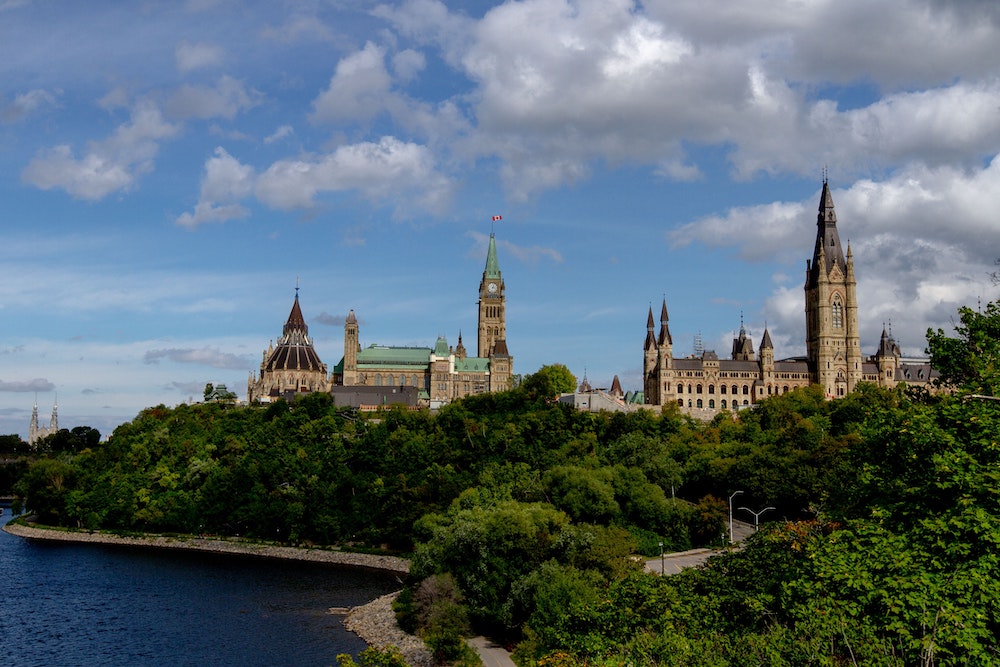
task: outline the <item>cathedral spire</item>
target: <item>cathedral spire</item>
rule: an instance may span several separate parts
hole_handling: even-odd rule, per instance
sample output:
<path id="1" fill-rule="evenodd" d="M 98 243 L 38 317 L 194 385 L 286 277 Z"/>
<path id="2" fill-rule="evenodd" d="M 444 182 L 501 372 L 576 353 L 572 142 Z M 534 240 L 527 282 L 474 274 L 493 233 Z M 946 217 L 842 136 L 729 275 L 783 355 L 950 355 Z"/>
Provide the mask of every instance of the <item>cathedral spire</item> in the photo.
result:
<path id="1" fill-rule="evenodd" d="M 828 179 L 824 177 L 817 218 L 817 233 L 816 240 L 809 278 L 809 285 L 815 285 L 819 280 L 821 271 L 828 276 L 834 266 L 839 266 L 842 271 L 846 271 L 846 263 L 837 228 L 837 218 Z"/>
<path id="2" fill-rule="evenodd" d="M 669 321 L 666 304 L 664 297 L 661 309 L 660 322 L 661 323 L 659 336 L 657 341 L 659 345 L 672 344 L 672 337 L 669 330 L 668 319 Z"/>

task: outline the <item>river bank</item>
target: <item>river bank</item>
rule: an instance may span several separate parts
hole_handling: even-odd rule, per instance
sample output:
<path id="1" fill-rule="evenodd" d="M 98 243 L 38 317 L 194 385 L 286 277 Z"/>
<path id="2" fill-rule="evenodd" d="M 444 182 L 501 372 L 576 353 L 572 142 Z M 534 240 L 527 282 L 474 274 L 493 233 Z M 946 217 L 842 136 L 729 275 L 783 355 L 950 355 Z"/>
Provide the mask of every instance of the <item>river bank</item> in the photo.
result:
<path id="1" fill-rule="evenodd" d="M 344 566 L 377 570 L 406 575 L 409 571 L 409 560 L 400 557 L 325 549 L 277 546 L 240 540 L 211 537 L 187 537 L 150 534 L 138 536 L 126 536 L 100 531 L 82 531 L 11 522 L 3 526 L 3 530 L 13 535 L 28 539 L 89 543 L 221 553 L 258 557 L 334 564 Z"/>

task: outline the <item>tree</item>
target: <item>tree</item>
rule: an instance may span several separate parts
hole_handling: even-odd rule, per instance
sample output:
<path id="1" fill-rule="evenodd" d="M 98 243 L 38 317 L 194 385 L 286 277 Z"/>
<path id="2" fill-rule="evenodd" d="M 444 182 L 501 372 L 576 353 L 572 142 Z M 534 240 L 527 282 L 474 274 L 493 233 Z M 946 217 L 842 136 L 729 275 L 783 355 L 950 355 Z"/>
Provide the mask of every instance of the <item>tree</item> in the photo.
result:
<path id="1" fill-rule="evenodd" d="M 964 393 L 1000 396 L 1000 302 L 995 301 L 986 305 L 985 310 L 977 311 L 965 306 L 959 309 L 960 323 L 955 328 L 956 337 L 950 337 L 941 329 L 928 329 L 927 335 L 928 345 L 927 351 L 931 356 L 932 364 L 940 373 L 940 383 L 955 387 Z"/>
<path id="2" fill-rule="evenodd" d="M 573 392 L 577 385 L 575 377 L 564 364 L 556 364 L 543 365 L 539 370 L 524 379 L 522 386 L 529 394 L 537 398 L 549 399 L 558 394 Z"/>

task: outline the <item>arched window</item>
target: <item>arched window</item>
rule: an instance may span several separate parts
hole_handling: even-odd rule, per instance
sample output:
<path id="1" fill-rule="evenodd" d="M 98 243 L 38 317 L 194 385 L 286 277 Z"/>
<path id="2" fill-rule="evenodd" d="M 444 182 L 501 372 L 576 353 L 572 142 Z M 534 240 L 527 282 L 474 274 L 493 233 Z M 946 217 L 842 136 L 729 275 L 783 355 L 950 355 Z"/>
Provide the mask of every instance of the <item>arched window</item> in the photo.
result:
<path id="1" fill-rule="evenodd" d="M 725 394 L 727 393 L 727 386 L 723 384 L 720 388 L 720 393 L 724 395 Z"/>
<path id="2" fill-rule="evenodd" d="M 697 408 L 699 408 L 699 409 L 703 407 L 703 403 L 702 399 L 698 399 L 697 402 Z"/>
<path id="3" fill-rule="evenodd" d="M 394 386 L 395 382 L 394 375 L 390 374 L 387 377 L 387 386 Z"/>
<path id="4" fill-rule="evenodd" d="M 678 405 L 681 407 L 683 407 L 683 399 L 678 399 Z"/>
<path id="5" fill-rule="evenodd" d="M 715 394 L 715 386 L 713 385 L 709 385 L 708 388 L 708 394 L 713 395 Z"/>
<path id="6" fill-rule="evenodd" d="M 832 319 L 833 327 L 838 329 L 843 328 L 843 306 L 838 294 L 834 299 L 832 306 Z"/>
<path id="7" fill-rule="evenodd" d="M 742 390 L 743 395 L 748 395 L 749 393 L 749 386 L 747 385 L 743 385 Z M 745 400 L 743 404 L 746 404 Z"/>
<path id="8" fill-rule="evenodd" d="M 376 374 L 375 377 L 375 386 L 382 386 L 382 378 L 381 374 Z"/>
<path id="9" fill-rule="evenodd" d="M 715 407 L 715 403 L 714 399 L 710 399 L 708 402 L 708 407 L 712 409 L 716 408 Z"/>
<path id="10" fill-rule="evenodd" d="M 738 389 L 737 385 L 733 384 L 731 388 L 731 392 L 733 395 L 737 395 L 738 393 Z"/>
<path id="11" fill-rule="evenodd" d="M 701 384 L 697 384 L 696 386 L 696 390 L 698 394 L 704 393 L 703 392 L 703 388 Z"/>

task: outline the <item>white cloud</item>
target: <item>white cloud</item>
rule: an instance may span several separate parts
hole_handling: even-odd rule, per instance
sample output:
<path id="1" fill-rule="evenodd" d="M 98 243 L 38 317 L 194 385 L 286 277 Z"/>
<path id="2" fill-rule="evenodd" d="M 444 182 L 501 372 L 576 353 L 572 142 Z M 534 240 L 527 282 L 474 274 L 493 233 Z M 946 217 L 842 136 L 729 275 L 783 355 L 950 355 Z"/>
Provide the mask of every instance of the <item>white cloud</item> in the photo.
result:
<path id="1" fill-rule="evenodd" d="M 160 141 L 173 137 L 179 129 L 164 120 L 159 110 L 150 103 L 144 102 L 133 107 L 130 122 L 120 126 L 113 135 L 102 141 L 89 142 L 87 152 L 80 158 L 74 157 L 71 146 L 63 145 L 39 152 L 22 172 L 22 180 L 44 190 L 59 188 L 78 198 L 97 201 L 114 192 L 131 189 L 139 176 L 151 171 Z"/>
<path id="2" fill-rule="evenodd" d="M 452 186 L 449 179 L 439 173 L 431 151 L 424 146 L 390 137 L 384 137 L 377 143 L 366 142 L 339 147 L 329 154 L 276 162 L 258 177 L 255 191 L 258 199 L 270 206 L 281 209 L 312 208 L 319 193 L 355 190 L 378 204 L 396 202 L 396 215 L 407 218 L 420 211 L 441 212 L 450 201 Z"/>
<path id="3" fill-rule="evenodd" d="M 327 89 L 314 101 L 312 119 L 317 122 L 332 123 L 348 121 L 369 121 L 376 115 L 383 110 L 390 95 L 391 78 L 385 67 L 385 49 L 369 41 L 362 50 L 354 53 L 339 62 Z"/>
<path id="4" fill-rule="evenodd" d="M 205 173 L 202 179 L 200 197 L 193 213 L 184 213 L 176 220 L 180 226 L 193 227 L 206 222 L 224 222 L 234 219 L 241 219 L 249 216 L 249 210 L 238 203 L 251 194 L 254 186 L 255 173 L 252 167 L 240 163 L 221 147 L 217 147 L 214 155 L 205 162 Z"/>
<path id="5" fill-rule="evenodd" d="M 219 46 L 203 43 L 192 43 L 184 40 L 175 48 L 175 60 L 178 71 L 183 74 L 198 69 L 218 66 L 222 62 L 224 51 Z"/>
<path id="6" fill-rule="evenodd" d="M 257 106 L 263 96 L 256 90 L 246 87 L 244 83 L 227 75 L 223 75 L 214 86 L 185 85 L 177 89 L 170 98 L 166 106 L 167 110 L 171 117 L 181 119 L 196 118 L 205 119 L 218 117 L 233 119 L 237 114 Z"/>

